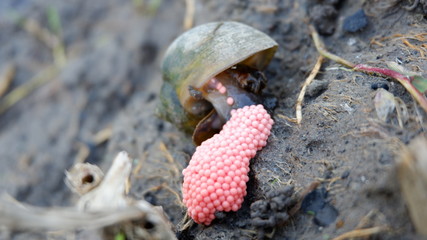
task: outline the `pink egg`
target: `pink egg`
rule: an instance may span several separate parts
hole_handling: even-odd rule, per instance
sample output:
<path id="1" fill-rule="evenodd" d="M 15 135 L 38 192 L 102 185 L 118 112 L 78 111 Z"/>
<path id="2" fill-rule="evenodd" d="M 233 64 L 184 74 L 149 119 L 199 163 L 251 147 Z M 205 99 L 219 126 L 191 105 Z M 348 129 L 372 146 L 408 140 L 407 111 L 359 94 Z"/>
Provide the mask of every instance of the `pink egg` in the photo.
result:
<path id="1" fill-rule="evenodd" d="M 195 222 L 200 224 L 209 225 L 215 217 L 214 213 L 217 211 L 236 211 L 240 208 L 246 193 L 246 183 L 249 179 L 248 175 L 250 159 L 256 155 L 256 151 L 265 145 L 270 132 L 273 121 L 262 105 L 252 105 L 231 111 L 231 118 L 223 127 L 220 133 L 215 135 L 201 144 L 193 155 L 187 168 L 182 171 L 184 176 L 184 181 L 182 190 L 183 194 L 183 202 L 187 206 L 188 212 Z M 223 86 L 217 86 L 220 92 Z"/>

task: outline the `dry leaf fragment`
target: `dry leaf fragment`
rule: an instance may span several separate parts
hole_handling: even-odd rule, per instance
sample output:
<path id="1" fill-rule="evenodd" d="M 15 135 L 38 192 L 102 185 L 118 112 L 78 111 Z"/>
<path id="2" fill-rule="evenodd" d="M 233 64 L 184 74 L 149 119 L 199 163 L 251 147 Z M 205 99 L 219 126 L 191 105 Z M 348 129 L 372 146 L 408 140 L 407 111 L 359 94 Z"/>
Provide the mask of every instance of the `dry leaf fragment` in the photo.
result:
<path id="1" fill-rule="evenodd" d="M 388 118 L 388 117 L 394 110 L 396 106 L 395 104 L 394 95 L 386 90 L 381 88 L 379 88 L 375 96 L 374 101 L 375 108 L 378 118 L 384 122 L 386 122 Z"/>
<path id="2" fill-rule="evenodd" d="M 405 103 L 399 97 L 395 97 L 393 94 L 382 88 L 379 88 L 375 96 L 374 101 L 375 108 L 378 118 L 384 122 L 388 122 L 389 119 L 396 117 L 399 125 L 402 128 L 409 118 L 408 110 Z M 396 109 L 396 115 L 394 113 Z"/>
<path id="3" fill-rule="evenodd" d="M 427 230 L 426 226 L 427 220 L 427 149 L 427 141 L 425 137 L 419 137 L 414 140 L 406 147 L 404 148 L 400 157 L 400 161 L 398 164 L 398 177 L 402 193 L 408 207 L 411 219 L 418 233 L 427 236 Z"/>

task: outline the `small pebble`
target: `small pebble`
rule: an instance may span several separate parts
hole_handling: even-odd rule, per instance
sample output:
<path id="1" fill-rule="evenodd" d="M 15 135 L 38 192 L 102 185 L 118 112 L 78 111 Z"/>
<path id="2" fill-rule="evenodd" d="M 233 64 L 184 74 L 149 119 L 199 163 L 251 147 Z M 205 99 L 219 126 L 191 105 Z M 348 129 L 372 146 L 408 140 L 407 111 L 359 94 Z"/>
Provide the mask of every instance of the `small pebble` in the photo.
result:
<path id="1" fill-rule="evenodd" d="M 342 173 L 341 178 L 341 179 L 345 179 L 348 178 L 349 174 L 350 176 L 350 171 L 348 170 L 346 170 Z"/>
<path id="2" fill-rule="evenodd" d="M 361 9 L 354 14 L 345 18 L 343 25 L 343 30 L 347 32 L 354 33 L 360 31 L 368 25 L 368 20 L 366 15 L 365 14 L 363 9 Z"/>
<path id="3" fill-rule="evenodd" d="M 316 80 L 316 79 L 312 81 L 312 82 L 307 88 L 306 94 L 310 97 L 316 97 L 320 95 L 322 93 L 328 88 L 329 82 L 326 80 Z"/>
<path id="4" fill-rule="evenodd" d="M 316 189 L 306 195 L 301 204 L 301 210 L 302 212 L 314 214 L 313 222 L 317 225 L 321 227 L 325 227 L 329 225 L 334 222 L 339 214 L 338 210 L 328 201 L 328 193 L 325 188 L 319 188 L 321 189 Z"/>

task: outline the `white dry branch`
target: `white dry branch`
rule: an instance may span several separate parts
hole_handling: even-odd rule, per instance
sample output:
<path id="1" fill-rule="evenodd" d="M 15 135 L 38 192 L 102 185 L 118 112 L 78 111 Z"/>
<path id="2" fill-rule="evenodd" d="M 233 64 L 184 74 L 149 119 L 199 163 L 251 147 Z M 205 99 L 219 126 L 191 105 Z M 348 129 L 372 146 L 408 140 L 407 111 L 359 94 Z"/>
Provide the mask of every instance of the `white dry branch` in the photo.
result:
<path id="1" fill-rule="evenodd" d="M 54 208 L 43 208 L 26 205 L 18 202 L 9 196 L 3 196 L 0 200 L 0 228 L 6 229 L 10 231 L 20 230 L 35 231 L 61 231 L 102 230 L 100 234 L 110 233 L 105 239 L 113 239 L 115 234 L 122 232 L 126 234 L 126 239 L 159 239 L 163 240 L 176 239 L 171 224 L 167 221 L 161 208 L 153 206 L 144 200 L 135 200 L 130 198 L 125 195 L 125 191 L 128 179 L 131 172 L 131 160 L 126 152 L 120 152 L 115 159 L 109 171 L 101 182 L 91 190 L 82 195 L 76 207 Z M 67 172 L 67 181 L 76 181 L 78 177 L 87 179 L 87 175 L 74 171 L 73 173 Z M 89 174 L 98 174 L 98 171 L 94 171 Z M 94 179 L 103 176 L 92 176 Z"/>

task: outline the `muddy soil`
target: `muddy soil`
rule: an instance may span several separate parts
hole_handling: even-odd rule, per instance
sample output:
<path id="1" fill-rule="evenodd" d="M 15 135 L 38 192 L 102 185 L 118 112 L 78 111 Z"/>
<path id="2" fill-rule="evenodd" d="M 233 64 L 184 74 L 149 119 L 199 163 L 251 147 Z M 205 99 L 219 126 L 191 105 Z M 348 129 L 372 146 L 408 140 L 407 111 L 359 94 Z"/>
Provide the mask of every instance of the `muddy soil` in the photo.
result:
<path id="1" fill-rule="evenodd" d="M 182 230 L 185 208 L 181 202 L 182 172 L 195 149 L 189 136 L 155 116 L 161 82 L 160 62 L 167 47 L 182 31 L 186 7 L 185 1 L 159 0 L 126 1 L 112 0 L 83 0 L 61 1 L 46 0 L 24 1 L 5 0 L 0 3 L 0 74 L 4 74 L 7 64 L 14 64 L 17 72 L 7 93 L 26 83 L 43 70 L 58 64 L 48 44 L 26 29 L 24 22 L 30 18 L 52 33 L 52 16 L 59 16 L 61 29 L 56 32 L 64 46 L 67 60 L 47 82 L 0 115 L 0 190 L 23 202 L 39 206 L 66 206 L 75 204 L 76 198 L 64 184 L 64 171 L 78 161 L 89 161 L 106 170 L 117 153 L 125 149 L 135 160 L 130 195 L 163 207 L 176 229 L 178 239 L 330 239 L 357 228 L 385 226 L 384 231 L 374 235 L 371 239 L 421 239 L 415 232 L 398 186 L 396 168 L 400 142 L 406 144 L 420 134 L 425 134 L 425 113 L 400 84 L 383 78 L 347 71 L 331 61 L 326 61 L 304 101 L 302 125 L 288 121 L 295 116 L 295 103 L 301 86 L 313 67 L 318 56 L 309 34 L 308 23 L 314 24 L 328 49 L 352 62 L 383 66 L 388 62 L 395 62 L 412 71 L 427 71 L 425 43 L 414 37 L 424 33 L 427 25 L 425 0 L 412 9 L 406 8 L 414 2 L 393 0 L 381 1 L 276 0 L 266 1 L 196 1 L 194 25 L 212 21 L 231 20 L 243 22 L 267 33 L 280 44 L 278 51 L 265 73 L 269 80 L 265 93 L 278 101 L 272 110 L 275 124 L 267 145 L 252 161 L 248 193 L 242 208 L 237 212 L 222 214 L 209 226 L 194 225 Z M 378 87 L 383 88 L 402 100 L 408 110 L 408 117 L 400 127 L 396 115 L 392 115 L 384 122 L 377 117 L 373 100 Z M 292 193 L 296 196 L 317 180 L 320 184 L 304 201 L 300 210 L 289 218 L 281 218 L 269 225 L 258 224 L 250 217 L 270 215 L 283 216 Z M 25 232 L 6 232 L 2 230 L 1 239 L 43 239 L 47 236 Z M 99 141 L 99 133 L 110 132 L 105 141 Z M 283 207 L 271 207 L 277 203 Z"/>

